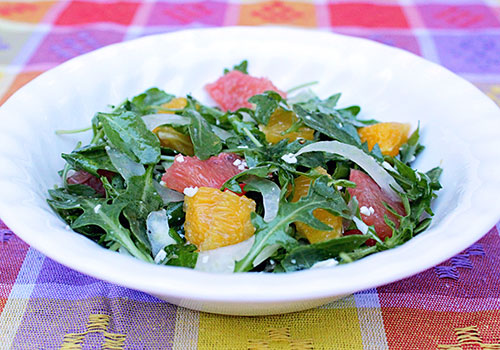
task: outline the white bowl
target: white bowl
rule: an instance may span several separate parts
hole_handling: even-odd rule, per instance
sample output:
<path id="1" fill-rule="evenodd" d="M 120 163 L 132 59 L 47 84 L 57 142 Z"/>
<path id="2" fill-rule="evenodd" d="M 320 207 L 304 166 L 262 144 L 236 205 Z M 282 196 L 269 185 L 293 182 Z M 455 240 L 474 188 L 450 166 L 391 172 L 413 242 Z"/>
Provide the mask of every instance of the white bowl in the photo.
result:
<path id="1" fill-rule="evenodd" d="M 495 205 L 500 195 L 500 143 L 498 139 L 500 112 L 496 105 L 472 85 L 439 66 L 406 52 L 366 40 L 323 32 L 281 28 L 251 28 L 238 27 L 184 31 L 148 37 L 107 47 L 73 59 L 42 75 L 21 89 L 0 108 L 0 216 L 11 229 L 27 243 L 61 264 L 100 279 L 155 295 L 174 304 L 210 312 L 240 315 L 261 315 L 296 311 L 320 305 L 354 292 L 399 280 L 438 264 L 474 243 L 498 221 L 500 213 Z M 386 121 L 420 122 L 426 148 L 416 166 L 425 171 L 439 164 L 445 169 L 442 178 L 443 189 L 434 204 L 436 216 L 430 229 L 398 248 L 370 256 L 354 263 L 327 269 L 318 269 L 286 274 L 210 274 L 187 269 L 153 265 L 109 251 L 80 235 L 64 228 L 66 224 L 46 205 L 47 190 L 60 182 L 57 172 L 64 164 L 59 154 L 73 150 L 77 140 L 89 141 L 91 135 L 55 136 L 54 130 L 88 126 L 94 113 L 155 85 L 175 94 L 192 93 L 203 101 L 210 102 L 202 86 L 218 78 L 224 67 L 229 67 L 247 58 L 251 74 L 258 76 L 268 76 L 279 88 L 286 89 L 301 83 L 317 80 L 321 82 L 313 89 L 323 97 L 342 91 L 341 105 L 360 104 L 363 116 Z"/>

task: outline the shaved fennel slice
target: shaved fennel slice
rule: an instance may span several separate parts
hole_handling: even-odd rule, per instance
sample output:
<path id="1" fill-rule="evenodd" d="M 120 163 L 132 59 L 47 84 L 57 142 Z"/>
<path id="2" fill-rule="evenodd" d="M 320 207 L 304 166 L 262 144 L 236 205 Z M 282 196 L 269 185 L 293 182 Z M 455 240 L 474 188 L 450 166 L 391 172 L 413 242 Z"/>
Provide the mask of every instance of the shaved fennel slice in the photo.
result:
<path id="1" fill-rule="evenodd" d="M 149 130 L 153 131 L 156 127 L 167 124 L 182 125 L 189 125 L 191 122 L 190 118 L 184 117 L 179 115 L 167 113 L 160 113 L 156 114 L 143 115 L 142 119 L 148 129 Z"/>
<path id="2" fill-rule="evenodd" d="M 216 135 L 218 137 L 223 141 L 224 141 L 233 136 L 233 134 L 223 129 L 213 125 L 211 125 L 212 130 Z"/>
<path id="3" fill-rule="evenodd" d="M 304 147 L 298 151 L 295 155 L 296 156 L 309 152 L 326 152 L 340 155 L 354 162 L 367 172 L 370 176 L 392 200 L 401 201 L 400 197 L 397 192 L 392 189 L 391 186 L 396 190 L 404 194 L 404 191 L 401 187 L 387 171 L 373 158 L 357 147 L 336 141 L 321 141 Z"/>
<path id="4" fill-rule="evenodd" d="M 253 245 L 255 238 L 253 235 L 252 237 L 242 242 L 236 244 L 215 249 L 199 252 L 196 264 L 195 269 L 200 271 L 222 273 L 233 273 L 235 267 L 236 261 L 243 259 L 248 253 Z"/>
<path id="5" fill-rule="evenodd" d="M 255 267 L 259 265 L 270 257 L 280 248 L 280 244 L 272 244 L 263 248 L 261 252 L 256 256 L 252 264 L 254 268 Z"/>
<path id="6" fill-rule="evenodd" d="M 269 222 L 273 220 L 276 216 L 278 212 L 280 199 L 280 195 L 281 191 L 278 185 L 272 181 L 265 179 L 258 178 L 254 178 L 245 183 L 245 191 L 257 191 L 261 193 L 263 197 L 264 215 L 264 221 Z"/>
<path id="7" fill-rule="evenodd" d="M 157 181 L 153 180 L 153 185 L 165 204 L 171 203 L 174 202 L 180 202 L 184 200 L 184 195 L 181 193 L 174 190 L 172 190 L 158 183 Z"/>
<path id="8" fill-rule="evenodd" d="M 115 148 L 108 146 L 105 147 L 106 152 L 109 157 L 112 164 L 127 181 L 134 176 L 141 176 L 145 173 L 145 169 L 143 165 L 139 163 L 135 162 L 126 155 Z"/>
<path id="9" fill-rule="evenodd" d="M 166 210 L 162 209 L 161 210 L 152 212 L 148 216 L 146 221 L 147 229 L 147 235 L 151 245 L 153 256 L 155 256 L 155 262 L 157 262 L 157 257 L 160 252 L 167 246 L 176 243 L 174 239 L 170 236 L 169 231 L 169 226 L 168 219 L 166 214 Z"/>

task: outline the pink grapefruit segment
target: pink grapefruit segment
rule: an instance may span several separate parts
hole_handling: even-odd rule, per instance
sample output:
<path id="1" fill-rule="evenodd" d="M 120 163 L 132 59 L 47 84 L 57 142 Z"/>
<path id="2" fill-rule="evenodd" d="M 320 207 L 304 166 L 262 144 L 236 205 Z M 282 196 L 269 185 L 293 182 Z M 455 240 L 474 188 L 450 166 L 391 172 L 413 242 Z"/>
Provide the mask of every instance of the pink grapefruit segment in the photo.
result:
<path id="1" fill-rule="evenodd" d="M 286 98 L 286 93 L 280 90 L 267 78 L 259 78 L 250 76 L 239 71 L 234 70 L 219 78 L 219 79 L 213 83 L 205 85 L 205 88 L 216 103 L 224 110 L 228 110 L 233 111 L 243 107 L 250 108 L 253 106 L 247 101 L 251 97 L 269 90 L 275 91 L 280 94 L 283 98 Z"/>
<path id="2" fill-rule="evenodd" d="M 383 204 L 385 202 L 396 210 L 401 215 L 405 216 L 405 211 L 402 203 L 393 200 L 385 193 L 381 189 L 370 176 L 358 170 L 351 170 L 349 180 L 356 183 L 356 187 L 347 189 L 352 197 L 356 197 L 359 203 L 359 207 L 364 207 L 373 212 L 369 215 L 360 214 L 362 221 L 369 226 L 373 225 L 378 236 L 382 240 L 392 236 L 392 229 L 384 222 L 384 215 L 387 215 L 390 220 L 394 222 L 399 226 L 399 220 L 391 213 L 387 210 Z"/>
<path id="3" fill-rule="evenodd" d="M 217 156 L 213 156 L 206 160 L 201 160 L 196 157 L 192 157 L 177 155 L 173 164 L 166 171 L 162 178 L 162 180 L 168 188 L 181 192 L 186 188 L 191 187 L 207 187 L 219 189 L 226 181 L 235 175 L 245 170 L 241 157 L 232 153 L 222 153 Z"/>

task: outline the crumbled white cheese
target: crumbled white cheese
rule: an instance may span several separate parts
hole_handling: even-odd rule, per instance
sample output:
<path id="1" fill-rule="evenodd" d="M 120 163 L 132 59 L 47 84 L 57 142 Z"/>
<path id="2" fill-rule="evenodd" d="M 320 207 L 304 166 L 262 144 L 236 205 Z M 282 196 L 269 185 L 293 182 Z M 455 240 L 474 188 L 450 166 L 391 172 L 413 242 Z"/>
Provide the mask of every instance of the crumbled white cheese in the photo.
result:
<path id="1" fill-rule="evenodd" d="M 390 171 L 396 172 L 395 171 L 395 170 L 388 162 L 384 161 L 383 160 L 382 166 L 386 169 Z"/>
<path id="2" fill-rule="evenodd" d="M 291 264 L 296 264 L 296 260 L 295 259 L 291 259 L 290 263 L 291 261 Z"/>
<path id="3" fill-rule="evenodd" d="M 166 184 L 163 180 L 158 183 L 162 186 L 165 186 Z"/>
<path id="4" fill-rule="evenodd" d="M 292 164 L 293 164 L 297 163 L 297 159 L 295 155 L 291 153 L 290 153 L 282 156 L 281 159 L 287 163 Z"/>
<path id="5" fill-rule="evenodd" d="M 246 170 L 247 166 L 247 164 L 245 160 L 242 160 L 244 161 L 240 161 L 242 162 L 237 166 L 239 170 Z"/>
<path id="6" fill-rule="evenodd" d="M 317 262 L 311 266 L 311 269 L 320 268 L 325 268 L 332 267 L 338 265 L 338 261 L 332 258 L 326 260 Z"/>
<path id="7" fill-rule="evenodd" d="M 248 149 L 249 147 L 245 145 L 241 145 L 236 148 L 243 149 Z"/>
<path id="8" fill-rule="evenodd" d="M 184 188 L 183 192 L 186 196 L 190 197 L 193 197 L 198 191 L 198 187 L 186 187 L 188 188 Z"/>
<path id="9" fill-rule="evenodd" d="M 370 206 L 370 207 L 369 207 L 364 206 L 360 207 L 360 213 L 366 216 L 369 216 L 373 214 L 374 212 L 374 208 Z"/>
<path id="10" fill-rule="evenodd" d="M 233 165 L 238 167 L 238 166 L 242 164 L 242 161 L 240 159 L 236 159 L 233 163 Z"/>
<path id="11" fill-rule="evenodd" d="M 94 209 L 94 213 L 96 213 L 96 215 L 99 211 L 101 207 L 101 204 L 99 204 L 95 206 Z"/>
<path id="12" fill-rule="evenodd" d="M 185 161 L 184 157 L 182 156 L 184 155 L 179 155 L 175 157 L 175 161 L 181 163 Z"/>
<path id="13" fill-rule="evenodd" d="M 337 190 L 340 191 L 344 188 L 341 186 L 337 186 Z"/>

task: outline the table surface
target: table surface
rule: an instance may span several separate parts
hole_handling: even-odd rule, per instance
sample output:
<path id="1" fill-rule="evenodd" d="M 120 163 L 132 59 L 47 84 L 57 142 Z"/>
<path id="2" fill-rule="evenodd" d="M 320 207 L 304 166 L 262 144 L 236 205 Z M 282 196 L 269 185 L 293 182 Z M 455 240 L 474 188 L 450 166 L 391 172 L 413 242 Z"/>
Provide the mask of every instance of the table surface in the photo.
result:
<path id="1" fill-rule="evenodd" d="M 500 349 L 500 225 L 495 226 L 479 241 L 455 257 L 416 276 L 388 285 L 354 294 L 342 300 L 319 308 L 297 313 L 264 317 L 234 317 L 201 313 L 174 306 L 148 295 L 88 277 L 58 264 L 24 243 L 0 221 L 0 349 L 349 349 Z M 421 0 L 295 1 L 291 2 L 269 1 L 119 1 L 56 0 L 52 1 L 0 2 L 0 104 L 19 88 L 41 73 L 69 59 L 106 45 L 147 35 L 198 27 L 275 24 L 317 28 L 371 39 L 408 50 L 440 64 L 469 80 L 495 101 L 500 103 L 500 0 L 451 0 L 431 1 Z"/>

